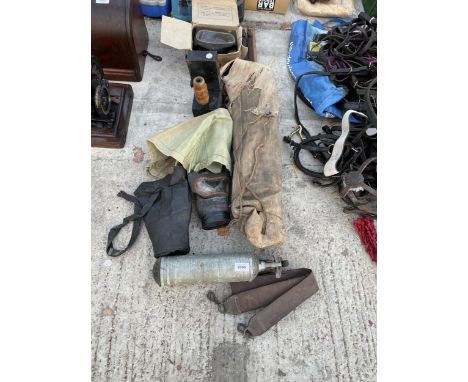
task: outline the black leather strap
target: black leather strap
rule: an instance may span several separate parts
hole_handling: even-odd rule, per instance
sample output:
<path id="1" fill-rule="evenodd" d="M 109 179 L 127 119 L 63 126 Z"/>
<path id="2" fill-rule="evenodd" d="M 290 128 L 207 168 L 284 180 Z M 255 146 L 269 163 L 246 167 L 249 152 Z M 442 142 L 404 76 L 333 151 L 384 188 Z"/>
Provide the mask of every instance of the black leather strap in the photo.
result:
<path id="1" fill-rule="evenodd" d="M 123 219 L 122 223 L 114 227 L 109 231 L 106 249 L 106 251 L 109 256 L 116 257 L 121 255 L 127 251 L 135 242 L 141 229 L 142 219 L 147 213 L 158 199 L 161 195 L 159 190 L 153 194 L 148 202 L 143 207 L 137 198 L 122 191 L 117 194 L 126 200 L 135 204 L 135 208 L 133 214 Z M 113 246 L 113 241 L 118 235 L 122 228 L 126 226 L 129 222 L 133 222 L 131 237 L 126 247 L 122 249 L 115 249 Z"/>
<path id="2" fill-rule="evenodd" d="M 157 61 L 162 61 L 162 57 L 157 55 L 155 55 L 151 53 L 146 50 L 143 51 L 143 56 L 148 56 L 152 58 Z"/>

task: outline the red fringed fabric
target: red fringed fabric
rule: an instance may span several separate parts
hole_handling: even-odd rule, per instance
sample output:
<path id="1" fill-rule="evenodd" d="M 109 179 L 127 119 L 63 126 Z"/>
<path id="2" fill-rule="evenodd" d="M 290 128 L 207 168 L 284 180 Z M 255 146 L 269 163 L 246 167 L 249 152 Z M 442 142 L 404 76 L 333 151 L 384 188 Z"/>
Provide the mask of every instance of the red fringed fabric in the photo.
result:
<path id="1" fill-rule="evenodd" d="M 360 238 L 372 260 L 373 261 L 377 261 L 377 233 L 376 228 L 374 224 L 374 220 L 369 217 L 362 217 L 354 220 L 354 226 Z"/>

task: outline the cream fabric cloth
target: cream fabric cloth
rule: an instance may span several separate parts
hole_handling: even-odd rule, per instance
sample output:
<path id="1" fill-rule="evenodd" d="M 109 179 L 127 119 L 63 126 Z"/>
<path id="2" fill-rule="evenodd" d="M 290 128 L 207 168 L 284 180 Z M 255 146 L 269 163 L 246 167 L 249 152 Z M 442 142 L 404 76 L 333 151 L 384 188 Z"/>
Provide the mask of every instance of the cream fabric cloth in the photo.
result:
<path id="1" fill-rule="evenodd" d="M 222 107 L 206 114 L 190 119 L 163 131 L 148 139 L 147 143 L 149 150 L 150 162 L 147 168 L 149 174 L 159 179 L 173 172 L 174 167 L 178 161 L 188 172 L 206 169 L 214 173 L 221 172 L 223 164 L 231 173 L 231 159 L 230 154 L 232 139 L 232 129 L 233 121 L 228 111 Z"/>
<path id="2" fill-rule="evenodd" d="M 295 0 L 298 10 L 302 13 L 309 16 L 322 17 L 338 17 L 345 18 L 353 15 L 355 11 L 354 2 L 353 0 L 329 0 L 323 2 L 319 1 L 313 4 L 308 0 Z"/>

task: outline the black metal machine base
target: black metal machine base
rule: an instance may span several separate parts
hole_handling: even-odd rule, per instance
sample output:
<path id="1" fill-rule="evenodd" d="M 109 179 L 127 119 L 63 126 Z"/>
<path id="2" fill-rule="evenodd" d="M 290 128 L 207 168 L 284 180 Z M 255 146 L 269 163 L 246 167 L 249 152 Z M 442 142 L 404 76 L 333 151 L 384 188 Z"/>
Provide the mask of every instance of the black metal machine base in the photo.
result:
<path id="1" fill-rule="evenodd" d="M 91 121 L 91 147 L 116 148 L 122 148 L 125 144 L 130 116 L 132 107 L 133 97 L 133 91 L 131 85 L 116 83 L 110 83 L 108 88 L 111 99 L 111 109 L 109 115 L 105 117 L 93 117 Z"/>

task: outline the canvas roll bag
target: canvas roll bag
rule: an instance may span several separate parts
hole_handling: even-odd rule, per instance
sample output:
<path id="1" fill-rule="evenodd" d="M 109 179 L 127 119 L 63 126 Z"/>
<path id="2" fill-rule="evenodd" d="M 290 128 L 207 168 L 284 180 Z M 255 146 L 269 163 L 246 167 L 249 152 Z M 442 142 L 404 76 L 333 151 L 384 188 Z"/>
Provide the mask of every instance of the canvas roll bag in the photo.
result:
<path id="1" fill-rule="evenodd" d="M 221 73 L 229 100 L 228 108 L 233 120 L 233 135 L 232 148 L 234 167 L 233 171 L 231 205 L 232 223 L 237 225 L 253 246 L 263 248 L 283 243 L 287 236 L 283 226 L 282 213 L 282 176 L 281 149 L 278 136 L 279 114 L 279 99 L 274 76 L 272 70 L 267 66 L 258 63 L 237 59 L 221 68 Z"/>

